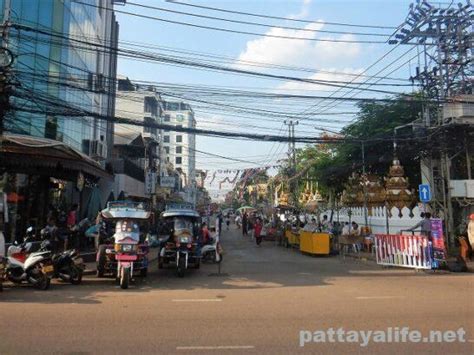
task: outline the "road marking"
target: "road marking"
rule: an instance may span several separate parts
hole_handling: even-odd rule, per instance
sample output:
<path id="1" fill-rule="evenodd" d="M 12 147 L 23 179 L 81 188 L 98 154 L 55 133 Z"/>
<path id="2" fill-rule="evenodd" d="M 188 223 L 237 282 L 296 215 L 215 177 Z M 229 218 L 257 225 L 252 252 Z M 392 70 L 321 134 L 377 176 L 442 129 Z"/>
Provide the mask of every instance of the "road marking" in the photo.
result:
<path id="1" fill-rule="evenodd" d="M 176 350 L 238 350 L 253 349 L 256 347 L 251 345 L 233 346 L 229 345 L 231 346 L 180 346 L 176 347 Z"/>
<path id="2" fill-rule="evenodd" d="M 224 299 L 220 298 L 215 298 L 211 299 L 173 299 L 172 302 L 220 302 Z"/>
<path id="3" fill-rule="evenodd" d="M 401 299 L 406 298 L 403 296 L 359 296 L 355 299 L 364 300 L 381 299 Z"/>

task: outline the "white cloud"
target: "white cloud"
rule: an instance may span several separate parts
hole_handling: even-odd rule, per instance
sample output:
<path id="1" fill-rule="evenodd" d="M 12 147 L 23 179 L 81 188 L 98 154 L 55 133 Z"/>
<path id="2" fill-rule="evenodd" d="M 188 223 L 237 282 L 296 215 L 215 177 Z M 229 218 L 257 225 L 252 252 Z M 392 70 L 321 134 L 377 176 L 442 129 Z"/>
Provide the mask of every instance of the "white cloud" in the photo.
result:
<path id="1" fill-rule="evenodd" d="M 258 62 L 281 65 L 319 68 L 330 65 L 344 66 L 350 64 L 361 52 L 360 44 L 356 43 L 326 42 L 320 42 L 297 40 L 292 40 L 270 37 L 264 37 L 253 40 L 247 42 L 245 50 L 239 56 L 237 61 Z M 304 32 L 279 28 L 271 28 L 266 35 L 293 37 L 299 37 L 312 39 L 317 37 L 324 38 L 313 32 Z M 323 22 L 315 22 L 303 27 L 306 29 L 321 29 L 325 26 Z M 354 35 L 343 35 L 336 38 L 340 40 L 355 40 Z M 244 63 L 235 63 L 238 68 L 252 68 Z"/>
<path id="2" fill-rule="evenodd" d="M 238 61 L 259 62 L 281 65 L 320 68 L 324 66 L 332 66 L 343 67 L 347 66 L 357 58 L 361 52 L 361 46 L 357 43 L 353 43 L 317 41 L 277 38 L 268 36 L 297 37 L 311 39 L 332 39 L 352 41 L 357 39 L 354 35 L 348 34 L 329 36 L 327 34 L 319 32 L 293 30 L 274 27 L 266 32 L 267 37 L 263 37 L 248 41 L 245 48 L 238 57 Z M 299 13 L 288 17 L 298 19 L 306 17 L 309 13 L 310 6 L 312 0 L 304 0 Z M 323 20 L 319 20 L 302 27 L 306 30 L 322 30 L 325 26 Z M 241 69 L 252 69 L 252 67 L 243 63 L 236 63 L 235 66 Z M 293 23 L 290 27 L 294 27 Z"/>
<path id="3" fill-rule="evenodd" d="M 303 0 L 303 2 L 299 13 L 297 14 L 292 15 L 288 16 L 288 18 L 293 19 L 303 19 L 308 16 L 309 12 L 309 9 L 312 2 L 312 0 Z"/>

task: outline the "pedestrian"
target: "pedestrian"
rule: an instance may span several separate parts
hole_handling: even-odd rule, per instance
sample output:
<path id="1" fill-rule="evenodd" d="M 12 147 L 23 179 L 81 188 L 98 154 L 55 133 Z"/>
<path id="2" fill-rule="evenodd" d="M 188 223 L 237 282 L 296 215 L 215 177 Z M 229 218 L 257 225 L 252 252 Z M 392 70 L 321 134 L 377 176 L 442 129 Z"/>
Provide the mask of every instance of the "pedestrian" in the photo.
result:
<path id="1" fill-rule="evenodd" d="M 469 221 L 467 229 L 468 238 L 471 248 L 471 258 L 473 257 L 474 245 L 474 214 L 470 214 L 469 219 Z"/>
<path id="2" fill-rule="evenodd" d="M 64 250 L 68 250 L 69 244 L 74 248 L 75 246 L 77 230 L 77 218 L 78 208 L 79 208 L 78 204 L 73 204 L 67 216 L 66 224 L 68 229 L 69 235 L 64 234 Z"/>
<path id="3" fill-rule="evenodd" d="M 316 231 L 318 227 L 315 218 L 311 218 L 310 222 L 309 222 L 304 226 L 303 231 L 313 232 L 317 232 Z"/>
<path id="4" fill-rule="evenodd" d="M 238 230 L 241 226 L 242 220 L 242 218 L 239 213 L 235 218 L 236 229 L 237 228 Z"/>
<path id="5" fill-rule="evenodd" d="M 421 216 L 423 219 L 413 227 L 409 229 L 409 231 L 413 231 L 418 228 L 420 228 L 420 234 L 424 236 L 427 236 L 429 241 L 431 241 L 431 213 L 427 212 L 426 213 L 422 213 Z"/>
<path id="6" fill-rule="evenodd" d="M 210 240 L 211 238 L 210 233 L 207 226 L 206 222 L 203 222 L 201 226 L 201 231 L 202 241 L 201 239 L 202 245 L 206 245 Z"/>
<path id="7" fill-rule="evenodd" d="M 229 231 L 230 221 L 230 217 L 228 213 L 225 219 L 227 230 L 228 231 Z"/>
<path id="8" fill-rule="evenodd" d="M 246 212 L 244 212 L 242 219 L 242 233 L 244 236 L 248 235 L 248 216 Z"/>
<path id="9" fill-rule="evenodd" d="M 261 221 L 260 218 L 256 218 L 256 220 L 254 226 L 254 235 L 256 242 L 257 246 L 260 246 L 262 241 L 262 236 L 261 234 L 263 226 Z"/>
<path id="10" fill-rule="evenodd" d="M 217 217 L 216 225 L 217 223 L 218 225 L 218 231 L 219 229 L 218 235 L 221 235 L 222 229 L 223 217 L 222 213 L 219 213 Z M 216 226 L 217 228 L 217 225 Z"/>
<path id="11" fill-rule="evenodd" d="M 328 217 L 327 215 L 323 215 L 323 220 L 321 222 L 321 232 L 327 232 L 329 227 L 329 222 Z"/>

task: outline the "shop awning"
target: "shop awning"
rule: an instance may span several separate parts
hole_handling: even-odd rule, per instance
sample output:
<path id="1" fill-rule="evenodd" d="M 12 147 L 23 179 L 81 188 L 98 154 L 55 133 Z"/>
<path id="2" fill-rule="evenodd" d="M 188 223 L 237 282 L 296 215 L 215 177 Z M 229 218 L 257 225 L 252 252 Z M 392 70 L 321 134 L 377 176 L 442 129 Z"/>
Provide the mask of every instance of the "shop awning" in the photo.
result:
<path id="1" fill-rule="evenodd" d="M 49 139 L 30 136 L 11 134 L 4 134 L 0 139 L 0 167 L 12 173 L 21 173 L 35 175 L 43 175 L 70 180 L 76 179 L 79 171 L 92 177 L 100 178 L 113 179 L 112 175 L 102 168 L 100 164 L 84 154 L 74 149 L 62 142 Z"/>

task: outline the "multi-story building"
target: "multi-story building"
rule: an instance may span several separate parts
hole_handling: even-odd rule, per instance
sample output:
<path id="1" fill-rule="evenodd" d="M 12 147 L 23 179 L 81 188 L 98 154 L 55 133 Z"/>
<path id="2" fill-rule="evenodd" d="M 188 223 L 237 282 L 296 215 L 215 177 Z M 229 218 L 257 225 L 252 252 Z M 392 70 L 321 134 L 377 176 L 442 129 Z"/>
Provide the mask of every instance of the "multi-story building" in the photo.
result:
<path id="1" fill-rule="evenodd" d="M 116 117 L 127 118 L 145 124 L 144 126 L 120 124 L 115 124 L 114 137 L 114 156 L 113 163 L 115 175 L 115 190 L 119 193 L 123 191 L 127 196 L 146 197 L 144 182 L 145 182 L 145 170 L 156 171 L 156 176 L 167 167 L 162 163 L 165 162 L 164 151 L 161 145 L 161 133 L 159 129 L 152 127 L 153 124 L 162 123 L 163 109 L 163 102 L 159 93 L 152 87 L 138 85 L 131 82 L 127 77 L 119 76 L 117 82 L 116 107 Z"/>
<path id="2" fill-rule="evenodd" d="M 5 101 L 9 104 L 2 108 L 5 112 L 0 148 L 0 193 L 7 194 L 9 222 L 6 228 L 8 239 L 20 236 L 31 221 L 35 221 L 37 227 L 43 226 L 47 215 L 60 215 L 76 203 L 79 207 L 78 216 L 95 219 L 99 206 L 103 206 L 110 193 L 112 176 L 106 169 L 113 145 L 113 123 L 106 118 L 115 116 L 115 85 L 117 56 L 118 34 L 119 28 L 113 9 L 116 0 L 102 0 L 78 2 L 70 0 L 0 0 L 0 22 L 3 26 L 0 38 L 0 47 L 5 47 L 14 55 L 14 61 L 1 80 L 13 84 Z"/>
<path id="3" fill-rule="evenodd" d="M 17 109 L 9 114 L 5 121 L 5 129 L 10 132 L 58 140 L 75 149 L 95 158 L 106 158 L 110 155 L 113 142 L 113 122 L 87 116 L 87 112 L 113 117 L 115 100 L 115 82 L 117 57 L 115 52 L 108 49 L 117 47 L 119 27 L 113 11 L 114 0 L 94 1 L 90 4 L 68 0 L 0 0 L 0 17 L 7 26 L 7 45 L 16 57 L 12 71 L 21 85 L 16 96 L 10 99 Z M 84 116 L 73 117 L 62 114 L 72 107 L 84 110 Z M 98 50 L 98 46 L 107 50 Z"/>
<path id="4" fill-rule="evenodd" d="M 166 156 L 166 160 L 174 165 L 175 169 L 181 173 L 182 179 L 182 186 L 191 188 L 195 187 L 196 153 L 196 138 L 195 134 L 184 132 L 164 130 L 163 135 L 163 146 Z M 191 128 L 196 128 L 196 122 L 193 111 L 190 105 L 182 102 L 175 102 L 165 101 L 164 106 L 165 111 L 164 116 L 164 124 L 172 125 L 176 127 Z"/>

